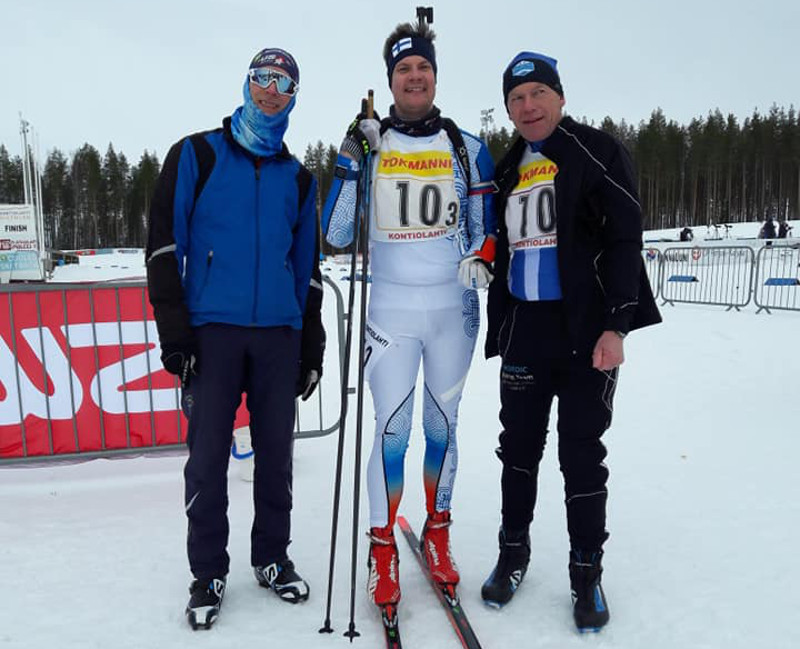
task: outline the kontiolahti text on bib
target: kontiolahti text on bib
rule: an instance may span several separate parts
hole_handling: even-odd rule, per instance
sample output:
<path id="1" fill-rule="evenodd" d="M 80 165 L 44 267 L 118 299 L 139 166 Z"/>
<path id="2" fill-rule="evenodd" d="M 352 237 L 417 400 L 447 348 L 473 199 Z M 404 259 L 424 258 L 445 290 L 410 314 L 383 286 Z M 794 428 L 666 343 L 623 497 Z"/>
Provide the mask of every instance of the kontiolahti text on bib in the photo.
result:
<path id="1" fill-rule="evenodd" d="M 454 162 L 446 132 L 442 129 L 432 141 L 425 138 L 414 138 L 422 142 L 414 142 L 407 138 L 402 139 L 390 129 L 383 136 L 374 171 L 373 219 L 369 236 L 375 241 L 397 243 L 418 242 L 455 235 L 459 217 L 460 205 L 455 187 L 453 166 Z"/>

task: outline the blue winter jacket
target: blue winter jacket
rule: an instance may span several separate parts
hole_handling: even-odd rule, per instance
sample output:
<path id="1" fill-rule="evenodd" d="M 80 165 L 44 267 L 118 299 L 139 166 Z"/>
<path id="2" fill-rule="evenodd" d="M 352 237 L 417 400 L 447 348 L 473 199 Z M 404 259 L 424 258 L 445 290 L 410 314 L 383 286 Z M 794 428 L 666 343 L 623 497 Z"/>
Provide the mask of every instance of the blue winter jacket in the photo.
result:
<path id="1" fill-rule="evenodd" d="M 229 117 L 223 127 L 184 138 L 173 146 L 164 163 L 151 208 L 147 258 L 150 295 L 162 341 L 181 341 L 191 334 L 188 328 L 214 322 L 245 326 L 287 326 L 300 330 L 310 281 L 317 254 L 316 184 L 314 178 L 286 149 L 274 156 L 259 158 L 242 148 L 231 136 Z"/>

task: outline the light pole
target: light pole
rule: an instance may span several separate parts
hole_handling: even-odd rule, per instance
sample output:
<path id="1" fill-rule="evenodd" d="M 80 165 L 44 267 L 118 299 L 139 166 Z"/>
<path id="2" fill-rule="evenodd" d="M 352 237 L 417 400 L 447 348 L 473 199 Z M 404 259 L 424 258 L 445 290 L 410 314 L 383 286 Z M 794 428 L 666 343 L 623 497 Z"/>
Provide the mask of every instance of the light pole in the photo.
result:
<path id="1" fill-rule="evenodd" d="M 20 113 L 20 133 L 23 152 L 23 170 L 24 204 L 32 206 L 36 233 L 38 256 L 42 270 L 46 254 L 46 249 L 43 216 L 41 173 L 38 164 L 38 155 L 34 155 L 34 151 L 28 140 L 29 133 L 35 143 L 38 154 L 38 138 L 31 125 Z"/>
<path id="2" fill-rule="evenodd" d="M 481 110 L 481 129 L 487 136 L 490 132 L 494 132 L 495 128 L 494 122 L 492 114 L 494 112 L 494 108 L 488 108 L 490 109 Z"/>

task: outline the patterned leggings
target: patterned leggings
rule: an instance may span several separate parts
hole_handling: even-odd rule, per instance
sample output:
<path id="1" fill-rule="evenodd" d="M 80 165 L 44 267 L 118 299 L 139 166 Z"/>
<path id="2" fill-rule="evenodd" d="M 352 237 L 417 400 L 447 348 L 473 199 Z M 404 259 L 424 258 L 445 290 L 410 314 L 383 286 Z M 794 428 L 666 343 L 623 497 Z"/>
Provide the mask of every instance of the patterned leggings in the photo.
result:
<path id="1" fill-rule="evenodd" d="M 426 441 L 423 470 L 427 512 L 449 510 L 457 466 L 456 432 L 458 408 L 474 349 L 479 323 L 477 294 L 454 283 L 429 287 L 407 286 L 374 286 L 370 300 L 367 370 L 376 418 L 375 438 L 367 469 L 371 527 L 393 526 L 402 495 L 405 456 L 410 437 L 417 376 L 422 360 L 424 381 L 423 404 L 423 428 Z"/>

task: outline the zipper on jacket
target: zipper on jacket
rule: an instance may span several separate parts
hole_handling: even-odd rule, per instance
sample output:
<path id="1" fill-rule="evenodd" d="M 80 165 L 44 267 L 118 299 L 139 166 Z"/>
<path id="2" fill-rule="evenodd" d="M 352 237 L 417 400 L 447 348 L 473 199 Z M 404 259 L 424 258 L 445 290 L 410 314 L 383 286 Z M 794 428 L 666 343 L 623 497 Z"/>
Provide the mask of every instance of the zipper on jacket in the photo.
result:
<path id="1" fill-rule="evenodd" d="M 214 249 L 208 251 L 207 260 L 205 274 L 202 286 L 201 287 L 200 292 L 201 296 L 207 287 L 210 275 L 211 267 L 213 261 Z"/>
<path id="2" fill-rule="evenodd" d="M 254 223 L 255 235 L 254 241 L 255 247 L 255 270 L 254 287 L 252 317 L 251 320 L 254 326 L 257 322 L 257 312 L 259 284 L 260 256 L 260 221 L 259 217 L 260 191 L 260 167 L 262 158 L 258 157 L 255 162 L 255 179 L 256 183 L 255 206 L 255 225 Z"/>

